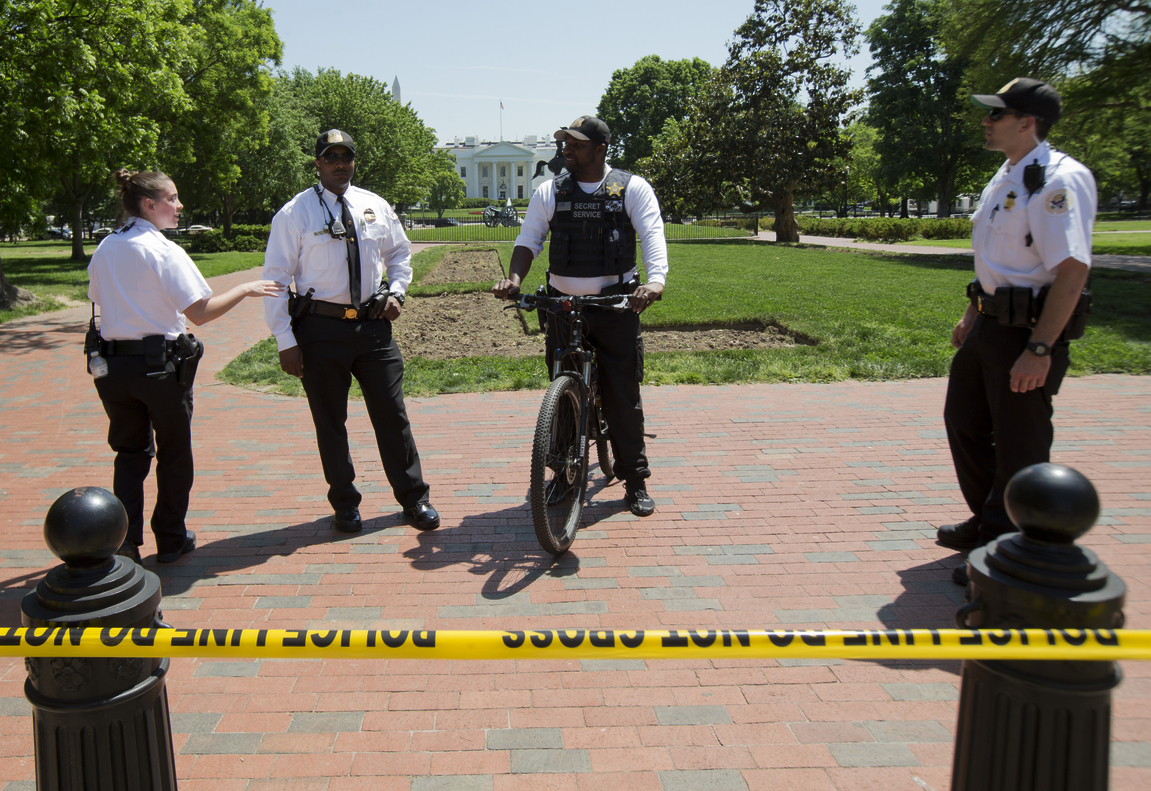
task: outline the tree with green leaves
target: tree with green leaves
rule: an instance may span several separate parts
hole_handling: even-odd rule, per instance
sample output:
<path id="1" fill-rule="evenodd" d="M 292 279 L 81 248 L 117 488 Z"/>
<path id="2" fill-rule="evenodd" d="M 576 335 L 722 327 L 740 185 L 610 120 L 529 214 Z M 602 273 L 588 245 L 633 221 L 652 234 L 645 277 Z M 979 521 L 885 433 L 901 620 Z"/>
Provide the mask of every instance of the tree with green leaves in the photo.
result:
<path id="1" fill-rule="evenodd" d="M 106 181 L 114 168 L 126 164 L 154 162 L 162 125 L 160 119 L 173 117 L 190 106 L 175 68 L 187 58 L 194 30 L 185 23 L 192 5 L 185 0 L 16 0 L 0 10 L 0 36 L 5 42 L 0 62 L 0 125 L 8 152 L 0 162 L 0 182 L 21 181 L 34 195 L 43 196 L 55 185 L 66 193 L 73 232 L 72 260 L 85 260 L 81 230 L 84 205 L 97 183 Z"/>
<path id="2" fill-rule="evenodd" d="M 224 234 L 229 237 L 233 213 L 240 208 L 247 208 L 242 183 L 245 173 L 253 169 L 255 153 L 266 141 L 269 120 L 264 101 L 271 93 L 273 80 L 268 67 L 279 64 L 283 46 L 274 28 L 270 10 L 254 0 L 199 0 L 195 5 L 188 21 L 194 31 L 188 58 L 177 66 L 182 85 L 190 103 L 188 111 L 170 120 L 171 131 L 163 142 L 164 156 L 179 185 L 185 203 L 201 210 L 210 207 L 221 210 Z"/>
<path id="3" fill-rule="evenodd" d="M 839 59 L 857 53 L 858 26 L 851 7 L 841 0 L 756 0 L 752 14 L 735 32 L 726 63 L 690 103 L 688 116 L 674 135 L 645 162 L 657 182 L 669 183 L 684 205 L 717 207 L 737 203 L 749 211 L 772 211 L 778 241 L 798 242 L 800 233 L 794 214 L 796 196 L 819 196 L 843 178 L 837 164 L 850 150 L 850 140 L 840 132 L 853 107 L 862 99 L 862 91 L 847 88 L 850 71 L 836 64 Z"/>
<path id="4" fill-rule="evenodd" d="M 442 218 L 445 210 L 457 208 L 462 204 L 466 194 L 466 183 L 457 173 L 455 169 L 455 155 L 448 152 L 437 152 L 436 163 L 441 166 L 435 173 L 427 199 L 428 206 L 437 213 L 437 218 Z"/>
<path id="5" fill-rule="evenodd" d="M 291 81 L 282 73 L 274 79 L 271 93 L 258 100 L 259 111 L 267 117 L 267 134 L 252 153 L 237 185 L 238 205 L 247 209 L 267 212 L 269 217 L 295 195 L 311 186 L 315 182 L 314 143 L 320 129 L 318 120 L 309 107 L 307 98 L 293 91 Z"/>
<path id="6" fill-rule="evenodd" d="M 688 101 L 715 70 L 700 58 L 666 61 L 654 54 L 642 58 L 629 68 L 616 70 L 596 110 L 597 116 L 606 122 L 612 131 L 612 164 L 624 170 L 633 170 L 639 160 L 652 154 L 652 139 L 659 135 L 668 119 L 679 121 L 686 115 Z"/>
<path id="7" fill-rule="evenodd" d="M 298 68 L 289 75 L 281 75 L 280 79 L 287 81 L 287 88 L 318 123 L 306 144 L 306 151 L 313 151 L 316 134 L 330 128 L 338 128 L 351 135 L 356 144 L 357 165 L 355 183 L 382 196 L 399 208 L 426 198 L 438 168 L 434 148 L 437 142 L 435 130 L 426 127 L 409 104 L 401 105 L 392 97 L 386 85 L 372 78 L 353 74 L 342 75 L 338 70 L 320 69 L 316 75 Z"/>
<path id="8" fill-rule="evenodd" d="M 942 48 L 940 37 L 950 5 L 946 0 L 896 0 L 884 8 L 890 13 L 875 20 L 866 33 L 874 61 L 869 70 L 870 104 L 868 118 L 880 133 L 875 145 L 885 169 L 894 182 L 923 182 L 933 185 L 940 218 L 950 216 L 950 208 L 959 188 L 969 186 L 963 177 L 983 174 L 990 162 L 983 151 L 979 114 L 973 111 L 969 98 L 962 88 L 967 60 L 950 56 Z"/>
<path id="9" fill-rule="evenodd" d="M 1077 94 L 1084 107 L 1115 106 L 1128 102 L 1132 90 L 1145 83 L 1151 63 L 1151 2 L 1145 0 L 1017 0 L 1008 4 L 995 0 L 960 0 L 952 6 L 945 35 L 949 51 L 970 59 L 972 80 L 979 86 L 1000 85 L 1015 77 L 1026 76 L 1047 80 L 1057 85 L 1068 77 L 1078 77 Z"/>

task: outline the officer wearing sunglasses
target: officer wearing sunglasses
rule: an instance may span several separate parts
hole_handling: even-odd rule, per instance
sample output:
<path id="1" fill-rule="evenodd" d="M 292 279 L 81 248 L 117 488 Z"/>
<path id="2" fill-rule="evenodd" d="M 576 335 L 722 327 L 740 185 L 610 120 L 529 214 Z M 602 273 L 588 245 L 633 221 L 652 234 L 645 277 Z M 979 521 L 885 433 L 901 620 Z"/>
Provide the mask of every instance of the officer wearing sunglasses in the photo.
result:
<path id="1" fill-rule="evenodd" d="M 264 276 L 282 283 L 294 282 L 296 295 L 265 299 L 265 319 L 277 341 L 282 370 L 301 378 L 316 429 L 317 441 L 336 529 L 353 534 L 363 528 L 359 508 L 363 497 L 356 487 L 346 425 L 350 384 L 353 375 L 360 384 L 386 476 L 405 515 L 419 529 L 435 529 L 441 518 L 431 504 L 402 394 L 404 362 L 392 334 L 392 322 L 400 317 L 412 277 L 410 243 L 394 210 L 382 197 L 350 184 L 355 171 L 356 145 L 348 133 L 334 128 L 318 136 L 315 149 L 318 184 L 292 198 L 273 218 L 265 260 Z"/>
<path id="2" fill-rule="evenodd" d="M 1090 294 L 1085 291 L 1091 264 L 1091 238 L 1097 203 L 1096 182 L 1087 167 L 1046 143 L 1048 132 L 1061 115 L 1061 98 L 1052 86 L 1034 79 L 1017 78 L 992 95 L 973 95 L 972 103 L 989 111 L 983 121 L 986 149 L 1004 153 L 1006 160 L 985 188 L 973 220 L 975 279 L 968 288 L 969 303 L 950 340 L 957 350 L 951 366 L 944 412 L 946 429 L 960 487 L 972 515 L 963 522 L 938 528 L 939 544 L 967 551 L 1015 529 L 1005 510 L 1003 495 L 1007 483 L 1016 472 L 1030 465 L 1049 461 L 1053 437 L 1052 404 L 1069 364 L 1069 341 L 1081 336 Z M 954 569 L 953 580 L 966 586 L 966 563 Z"/>

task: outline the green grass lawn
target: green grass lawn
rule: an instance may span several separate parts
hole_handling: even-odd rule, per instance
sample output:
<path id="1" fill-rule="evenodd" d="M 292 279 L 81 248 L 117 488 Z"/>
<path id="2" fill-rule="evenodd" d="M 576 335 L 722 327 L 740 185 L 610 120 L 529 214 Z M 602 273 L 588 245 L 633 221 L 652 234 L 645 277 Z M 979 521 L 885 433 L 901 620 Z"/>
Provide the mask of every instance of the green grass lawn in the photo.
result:
<path id="1" fill-rule="evenodd" d="M 1125 221 L 1097 221 L 1094 228 L 1094 232 L 1115 231 L 1146 231 L 1151 230 L 1151 220 L 1129 220 Z"/>
<path id="2" fill-rule="evenodd" d="M 469 243 L 480 243 L 504 241 L 514 241 L 520 232 L 518 228 L 499 227 L 489 228 L 481 224 L 471 223 L 440 228 L 414 228 L 407 232 L 411 241 L 427 241 Z M 691 239 L 712 239 L 750 237 L 750 231 L 734 228 L 710 226 L 701 224 L 687 224 L 665 223 L 665 237 L 670 240 Z"/>
<path id="3" fill-rule="evenodd" d="M 43 242 L 0 243 L 0 261 L 9 282 L 33 292 L 40 300 L 16 310 L 0 310 L 0 323 L 26 316 L 63 308 L 66 304 L 60 300 L 86 301 L 88 285 L 87 262 L 70 261 L 71 249 L 70 242 L 53 241 Z M 191 258 L 206 278 L 263 266 L 263 253 L 220 253 L 216 254 L 193 254 Z M 85 252 L 90 256 L 96 246 L 94 242 L 85 242 Z"/>
<path id="4" fill-rule="evenodd" d="M 1093 254 L 1099 254 L 1147 256 L 1151 254 L 1151 233 L 1107 233 L 1094 235 L 1092 248 Z"/>
<path id="5" fill-rule="evenodd" d="M 1143 256 L 1151 255 L 1151 233 L 1095 233 L 1093 237 L 1092 249 L 1094 254 L 1137 255 Z M 920 240 L 899 243 L 904 245 L 942 247 L 964 249 L 971 249 L 971 239 L 935 240 Z"/>
<path id="6" fill-rule="evenodd" d="M 969 257 L 881 255 L 845 250 L 750 244 L 699 243 L 672 247 L 670 283 L 664 299 L 643 314 L 646 328 L 772 321 L 818 343 L 789 348 L 722 352 L 670 352 L 647 355 L 645 384 L 871 380 L 901 379 L 946 375 L 951 360 L 950 332 L 965 308 L 963 290 L 972 273 Z M 1151 372 L 1151 322 L 1144 307 L 1151 298 L 1151 278 L 1141 274 L 1099 269 L 1094 279 L 1095 307 L 1086 337 L 1074 345 L 1072 374 L 1115 372 L 1142 374 Z M 440 361 L 411 358 L 406 362 L 405 391 L 410 397 L 450 392 L 537 388 L 547 384 L 541 357 L 520 359 L 486 358 Z M 230 363 L 221 376 L 225 381 L 272 386 L 298 395 L 298 383 L 280 372 L 274 341 L 267 340 Z M 445 286 L 422 285 L 419 281 L 447 251 L 442 248 L 424 251 L 415 258 L 413 295 L 445 292 Z M 536 265 L 524 284 L 525 291 L 542 282 L 544 267 Z M 491 283 L 453 285 L 453 291 L 488 290 Z M 511 244 L 492 245 L 507 266 Z"/>

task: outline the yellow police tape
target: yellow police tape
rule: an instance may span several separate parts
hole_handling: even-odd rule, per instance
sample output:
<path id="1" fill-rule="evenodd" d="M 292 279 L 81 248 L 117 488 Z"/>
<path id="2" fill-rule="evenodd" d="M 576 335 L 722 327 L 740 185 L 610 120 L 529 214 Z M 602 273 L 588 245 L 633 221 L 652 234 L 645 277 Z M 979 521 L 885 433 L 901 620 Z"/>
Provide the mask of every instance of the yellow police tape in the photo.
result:
<path id="1" fill-rule="evenodd" d="M 699 629 L 643 630 L 569 629 L 517 631 L 384 630 L 318 630 L 66 628 L 0 628 L 0 657 L 132 657 L 406 659 L 475 660 L 508 659 L 629 659 L 738 658 L 1087 660 L 1151 659 L 1151 630 L 1059 629 L 937 629 L 820 631 Z"/>

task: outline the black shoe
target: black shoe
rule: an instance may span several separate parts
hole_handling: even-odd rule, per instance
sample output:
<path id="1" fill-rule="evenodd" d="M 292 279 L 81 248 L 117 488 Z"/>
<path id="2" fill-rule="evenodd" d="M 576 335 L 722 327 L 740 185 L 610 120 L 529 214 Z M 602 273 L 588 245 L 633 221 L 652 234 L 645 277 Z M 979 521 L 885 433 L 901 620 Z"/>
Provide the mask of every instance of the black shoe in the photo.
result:
<path id="1" fill-rule="evenodd" d="M 952 581 L 956 584 L 966 587 L 970 582 L 967 570 L 967 563 L 965 562 L 953 569 L 952 574 Z"/>
<path id="2" fill-rule="evenodd" d="M 653 500 L 642 485 L 635 486 L 625 485 L 625 501 L 633 514 L 642 517 L 651 516 L 655 510 L 655 504 Z"/>
<path id="3" fill-rule="evenodd" d="M 163 553 L 158 553 L 156 557 L 157 561 L 161 563 L 171 563 L 177 560 L 182 556 L 191 552 L 196 548 L 196 536 L 194 532 L 190 530 L 186 530 L 185 540 L 181 548 L 174 551 Z"/>
<path id="4" fill-rule="evenodd" d="M 432 530 L 440 527 L 440 516 L 436 510 L 426 501 L 421 501 L 414 506 L 404 508 L 403 513 L 418 529 L 425 530 Z"/>
<path id="5" fill-rule="evenodd" d="M 114 554 L 120 556 L 133 560 L 137 564 L 141 563 L 141 558 L 139 548 L 133 543 L 126 540 Z"/>
<path id="6" fill-rule="evenodd" d="M 958 524 L 941 526 L 937 532 L 937 542 L 945 547 L 958 550 L 968 550 L 976 548 L 980 544 L 981 520 L 979 516 L 973 516 Z"/>
<path id="7" fill-rule="evenodd" d="M 354 506 L 340 509 L 335 512 L 333 523 L 336 530 L 347 533 L 352 533 L 359 532 L 362 528 L 362 522 L 360 514 L 357 507 Z"/>

